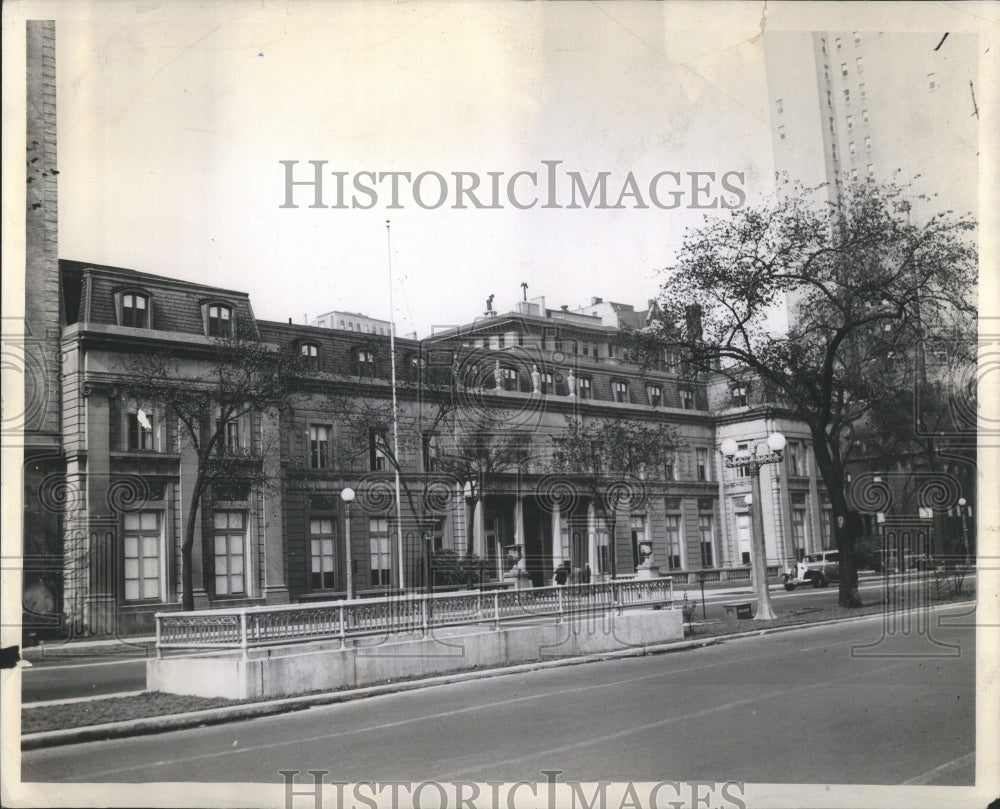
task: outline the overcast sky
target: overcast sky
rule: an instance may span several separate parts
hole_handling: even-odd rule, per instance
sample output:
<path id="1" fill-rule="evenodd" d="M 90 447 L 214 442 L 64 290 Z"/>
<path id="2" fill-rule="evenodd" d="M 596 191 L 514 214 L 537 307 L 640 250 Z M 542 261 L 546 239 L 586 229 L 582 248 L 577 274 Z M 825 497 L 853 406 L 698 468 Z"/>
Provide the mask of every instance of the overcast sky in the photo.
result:
<path id="1" fill-rule="evenodd" d="M 385 220 L 391 217 L 395 315 L 400 333 L 465 322 L 482 313 L 487 295 L 505 312 L 520 298 L 522 281 L 550 307 L 583 305 L 594 295 L 642 306 L 657 290 L 656 270 L 669 263 L 686 227 L 699 223 L 706 211 L 689 209 L 692 203 L 739 199 L 718 185 L 724 173 L 750 202 L 772 191 L 773 170 L 759 5 L 443 3 L 255 3 L 213 4 L 92 2 L 57 5 L 60 257 L 127 267 L 250 292 L 257 317 L 298 322 L 331 309 L 347 309 L 385 318 L 389 315 L 389 277 Z M 439 172 L 447 180 L 447 201 L 438 208 L 439 183 L 431 174 L 421 184 L 424 207 L 403 180 L 397 209 L 390 209 L 390 181 L 375 184 L 379 200 L 367 210 L 351 207 L 353 197 L 368 206 L 372 196 L 353 192 L 354 175 L 364 172 Z M 569 208 L 570 171 L 589 183 L 607 171 L 608 205 L 616 202 L 631 172 L 647 209 L 636 209 L 636 196 L 625 196 L 622 209 Z M 297 160 L 295 179 L 312 177 L 311 160 L 324 160 L 324 203 L 337 203 L 335 172 L 345 172 L 344 208 L 311 209 L 312 189 L 295 187 L 296 209 L 286 209 L 284 160 Z M 478 199 L 490 204 L 489 172 L 501 172 L 499 209 L 455 208 L 455 172 L 471 172 L 482 181 Z M 676 209 L 659 209 L 648 196 L 651 178 L 663 171 L 680 172 L 682 195 Z M 544 161 L 558 161 L 557 208 L 547 208 Z M 692 198 L 692 172 L 715 172 L 704 194 Z M 522 175 L 509 195 L 506 183 L 518 171 L 539 173 L 539 191 Z M 669 203 L 674 177 L 663 175 L 658 186 L 663 204 Z"/>

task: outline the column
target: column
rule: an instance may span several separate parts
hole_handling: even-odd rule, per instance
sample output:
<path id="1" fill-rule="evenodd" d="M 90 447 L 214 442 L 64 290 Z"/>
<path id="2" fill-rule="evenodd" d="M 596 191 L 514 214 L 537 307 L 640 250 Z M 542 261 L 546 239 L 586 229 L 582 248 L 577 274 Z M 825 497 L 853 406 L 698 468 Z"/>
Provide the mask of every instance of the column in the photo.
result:
<path id="1" fill-rule="evenodd" d="M 551 532 L 552 536 L 551 547 L 551 554 L 553 570 L 564 561 L 562 550 L 561 530 L 562 524 L 561 512 L 557 504 L 553 509 L 551 517 Z"/>
<path id="2" fill-rule="evenodd" d="M 598 574 L 598 567 L 597 563 L 598 557 L 597 546 L 596 515 L 593 500 L 588 502 L 587 511 L 587 557 L 581 565 L 581 570 L 584 564 L 589 564 L 594 575 Z"/>

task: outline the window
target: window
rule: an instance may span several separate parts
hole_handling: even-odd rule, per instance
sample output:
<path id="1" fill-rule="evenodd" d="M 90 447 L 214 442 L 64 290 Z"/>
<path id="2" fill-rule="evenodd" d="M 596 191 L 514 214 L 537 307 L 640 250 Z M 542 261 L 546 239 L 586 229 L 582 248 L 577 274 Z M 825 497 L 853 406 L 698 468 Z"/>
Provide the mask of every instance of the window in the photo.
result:
<path id="1" fill-rule="evenodd" d="M 822 53 L 826 54 L 827 53 L 827 49 L 826 40 L 824 37 L 821 41 L 821 45 Z"/>
<path id="2" fill-rule="evenodd" d="M 129 450 L 154 450 L 154 434 L 152 421 L 143 408 L 133 405 L 127 415 L 127 438 Z"/>
<path id="3" fill-rule="evenodd" d="M 300 351 L 302 358 L 304 369 L 311 371 L 319 371 L 319 349 L 317 345 L 312 343 L 303 343 L 300 347 Z"/>
<path id="4" fill-rule="evenodd" d="M 358 376 L 374 375 L 375 369 L 375 361 L 374 354 L 371 350 L 365 349 L 358 349 L 355 351 L 356 369 Z"/>
<path id="5" fill-rule="evenodd" d="M 688 388 L 681 388 L 679 391 L 682 409 L 689 410 L 694 409 L 694 391 Z"/>
<path id="6" fill-rule="evenodd" d="M 424 433 L 422 437 L 422 448 L 423 466 L 425 472 L 431 472 L 436 471 L 438 464 L 438 457 L 437 436 L 432 433 Z"/>
<path id="7" fill-rule="evenodd" d="M 867 172 L 867 176 L 870 178 L 874 177 L 875 172 L 874 168 L 874 164 L 868 163 L 866 168 Z"/>
<path id="8" fill-rule="evenodd" d="M 849 115 L 846 117 L 847 129 L 849 130 L 853 130 L 853 117 Z"/>
<path id="9" fill-rule="evenodd" d="M 780 114 L 784 113 L 783 112 L 783 100 L 779 98 L 776 101 L 777 112 Z"/>
<path id="10" fill-rule="evenodd" d="M 803 508 L 792 508 L 792 515 L 793 541 L 796 554 L 796 559 L 801 559 L 805 552 L 807 539 L 806 518 L 806 510 Z"/>
<path id="11" fill-rule="evenodd" d="M 682 560 L 680 536 L 680 516 L 675 514 L 669 514 L 665 516 L 666 539 L 667 563 L 668 568 L 672 570 L 682 569 Z"/>
<path id="12" fill-rule="evenodd" d="M 827 101 L 828 106 L 832 106 L 832 94 L 831 90 L 827 89 L 826 91 Z"/>
<path id="13" fill-rule="evenodd" d="M 216 596 L 245 594 L 246 590 L 245 571 L 245 513 L 238 511 L 217 511 L 213 513 L 214 536 L 214 579 Z"/>
<path id="14" fill-rule="evenodd" d="M 866 83 L 859 83 L 859 96 L 861 100 L 865 100 L 867 98 Z"/>
<path id="15" fill-rule="evenodd" d="M 713 555 L 714 539 L 713 516 L 710 514 L 703 514 L 699 516 L 699 531 L 702 568 L 709 568 L 713 567 Z"/>
<path id="16" fill-rule="evenodd" d="M 851 99 L 850 98 L 850 90 L 849 88 L 845 88 L 843 92 L 844 93 L 844 97 L 845 103 L 849 104 Z"/>
<path id="17" fill-rule="evenodd" d="M 628 402 L 629 398 L 628 391 L 628 386 L 627 382 L 621 381 L 614 381 L 612 384 L 615 401 L 621 403 Z"/>
<path id="18" fill-rule="evenodd" d="M 700 447 L 696 449 L 696 463 L 697 479 L 700 481 L 706 481 L 711 479 L 707 448 Z"/>
<path id="19" fill-rule="evenodd" d="M 148 313 L 148 296 L 140 293 L 129 292 L 122 295 L 122 312 L 121 325 L 139 328 L 147 328 L 149 324 Z"/>
<path id="20" fill-rule="evenodd" d="M 749 476 L 748 467 L 742 466 L 740 467 L 736 467 L 732 470 L 735 478 L 745 478 Z M 736 457 L 747 455 L 749 452 L 749 443 L 740 443 L 737 447 Z"/>
<path id="21" fill-rule="evenodd" d="M 831 545 L 833 541 L 832 528 L 832 511 L 830 506 L 824 506 L 820 511 L 820 523 L 823 548 L 828 549 Z"/>
<path id="22" fill-rule="evenodd" d="M 854 45 L 858 47 L 861 43 L 861 38 L 858 32 L 856 31 L 854 32 L 853 33 L 853 37 Z"/>
<path id="23" fill-rule="evenodd" d="M 618 358 L 618 346 L 614 343 L 607 343 L 607 357 L 613 359 Z"/>
<path id="24" fill-rule="evenodd" d="M 334 571 L 335 551 L 335 539 L 333 518 L 328 517 L 310 519 L 310 555 L 311 559 L 310 576 L 310 586 L 312 590 L 331 589 L 335 587 Z"/>
<path id="25" fill-rule="evenodd" d="M 934 73 L 929 73 L 927 75 L 928 85 L 928 89 L 933 92 L 936 88 L 936 79 Z"/>
<path id="26" fill-rule="evenodd" d="M 503 390 L 508 391 L 516 391 L 518 387 L 518 374 L 516 369 L 508 366 L 502 366 L 500 371 L 501 377 L 501 385 Z"/>
<path id="27" fill-rule="evenodd" d="M 555 391 L 553 375 L 551 372 L 540 372 L 540 385 L 541 393 L 544 394 L 554 393 Z"/>
<path id="28" fill-rule="evenodd" d="M 592 381 L 590 377 L 580 377 L 578 381 L 579 398 L 584 399 L 592 399 Z"/>
<path id="29" fill-rule="evenodd" d="M 732 391 L 733 403 L 735 407 L 746 407 L 748 404 L 748 390 L 746 384 L 741 384 L 733 387 Z"/>
<path id="30" fill-rule="evenodd" d="M 865 151 L 870 153 L 871 151 L 872 146 L 871 141 L 871 137 L 865 137 Z"/>
<path id="31" fill-rule="evenodd" d="M 161 598 L 161 513 L 151 510 L 124 514 L 123 536 L 124 554 L 124 589 L 125 599 L 131 601 Z"/>
<path id="32" fill-rule="evenodd" d="M 310 449 L 310 468 L 315 469 L 326 469 L 330 466 L 329 449 L 331 427 L 324 425 L 312 424 L 309 429 Z"/>
<path id="33" fill-rule="evenodd" d="M 665 479 L 669 481 L 674 481 L 679 480 L 678 467 L 676 455 L 672 452 L 666 457 L 664 464 L 664 471 Z"/>
<path id="34" fill-rule="evenodd" d="M 836 50 L 840 51 L 842 47 L 842 42 L 841 37 L 836 37 L 835 40 L 835 44 Z"/>
<path id="35" fill-rule="evenodd" d="M 632 515 L 630 518 L 630 525 L 633 560 L 634 567 L 638 567 L 645 560 L 641 552 L 640 544 L 646 541 L 647 537 L 646 530 L 646 519 L 645 515 Z"/>
<path id="36" fill-rule="evenodd" d="M 217 422 L 218 427 L 221 428 L 219 436 L 220 441 L 218 447 L 220 452 L 225 453 L 235 453 L 239 451 L 242 446 L 239 419 L 233 418 L 228 420 L 223 424 Z"/>
<path id="37" fill-rule="evenodd" d="M 799 442 L 792 441 L 787 443 L 788 470 L 790 475 L 801 476 L 806 474 L 802 446 Z"/>
<path id="38" fill-rule="evenodd" d="M 868 124 L 870 120 L 869 110 L 866 109 L 862 111 L 862 119 L 863 123 Z"/>
<path id="39" fill-rule="evenodd" d="M 842 77 L 847 77 L 848 75 L 848 66 L 846 62 L 842 63 L 841 64 L 841 73 Z"/>
<path id="40" fill-rule="evenodd" d="M 647 384 L 646 389 L 649 404 L 653 407 L 657 407 L 661 404 L 662 398 L 662 386 L 655 384 Z"/>
<path id="41" fill-rule="evenodd" d="M 370 587 L 388 587 L 391 583 L 391 562 L 389 524 L 387 518 L 369 518 L 370 565 Z"/>
<path id="42" fill-rule="evenodd" d="M 230 306 L 223 304 L 209 304 L 208 309 L 207 332 L 209 336 L 231 336 L 232 332 L 232 310 Z"/>
<path id="43" fill-rule="evenodd" d="M 851 172 L 851 180 L 853 181 L 857 181 L 858 179 L 858 170 L 856 169 L 852 169 Z"/>
<path id="44" fill-rule="evenodd" d="M 856 155 L 856 144 L 854 141 L 850 141 L 852 142 L 849 142 L 849 152 L 851 156 L 852 156 Z"/>
<path id="45" fill-rule="evenodd" d="M 778 129 L 779 137 L 780 140 L 784 140 L 786 139 L 785 128 L 783 125 L 779 125 Z"/>
<path id="46" fill-rule="evenodd" d="M 369 430 L 369 441 L 370 471 L 384 471 L 388 470 L 389 466 L 387 450 L 387 439 L 385 431 L 374 429 Z"/>
<path id="47" fill-rule="evenodd" d="M 830 116 L 829 121 L 829 126 L 831 133 L 835 132 L 835 127 L 834 118 Z"/>
<path id="48" fill-rule="evenodd" d="M 863 73 L 863 58 L 859 56 L 856 59 L 856 70 L 858 74 Z"/>

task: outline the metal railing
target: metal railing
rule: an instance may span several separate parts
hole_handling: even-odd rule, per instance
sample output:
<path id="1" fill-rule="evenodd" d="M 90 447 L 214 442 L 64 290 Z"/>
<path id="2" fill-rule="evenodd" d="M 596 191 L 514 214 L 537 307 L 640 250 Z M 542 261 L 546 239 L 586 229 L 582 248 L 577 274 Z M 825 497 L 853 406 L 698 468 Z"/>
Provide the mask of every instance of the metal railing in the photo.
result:
<path id="1" fill-rule="evenodd" d="M 318 603 L 159 613 L 155 615 L 157 657 L 166 649 L 241 649 L 245 655 L 249 648 L 293 642 L 414 633 L 425 634 L 438 627 L 485 624 L 496 630 L 505 622 L 548 616 L 562 617 L 580 612 L 604 612 L 642 606 L 673 606 L 673 579 L 667 578 L 613 581 L 604 583 L 509 590 L 414 595 Z"/>

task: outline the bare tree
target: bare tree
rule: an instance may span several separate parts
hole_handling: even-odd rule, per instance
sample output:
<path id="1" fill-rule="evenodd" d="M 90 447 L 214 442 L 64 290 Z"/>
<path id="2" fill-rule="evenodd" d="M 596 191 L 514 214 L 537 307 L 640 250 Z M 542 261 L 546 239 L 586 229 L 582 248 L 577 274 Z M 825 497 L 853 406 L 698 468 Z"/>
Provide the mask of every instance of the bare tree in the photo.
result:
<path id="1" fill-rule="evenodd" d="M 123 361 L 127 378 L 124 385 L 129 394 L 145 406 L 160 406 L 168 419 L 176 419 L 179 441 L 187 444 L 195 455 L 196 472 L 189 496 L 181 551 L 182 605 L 185 610 L 194 609 L 192 555 L 199 509 L 211 487 L 254 486 L 267 482 L 269 477 L 264 458 L 266 453 L 259 422 L 249 447 L 236 446 L 230 438 L 229 426 L 243 419 L 260 419 L 267 413 L 276 414 L 285 406 L 297 358 L 260 341 L 252 325 L 234 320 L 231 335 L 210 338 L 204 346 L 183 355 L 172 349 L 134 352 Z"/>
<path id="2" fill-rule="evenodd" d="M 688 233 L 661 289 L 659 316 L 649 329 L 630 335 L 639 350 L 656 353 L 671 345 L 696 369 L 744 379 L 749 375 L 764 387 L 766 397 L 787 407 L 810 429 L 818 467 L 831 498 L 837 547 L 841 552 L 840 605 L 860 606 L 853 546 L 859 531 L 845 491 L 845 465 L 849 462 L 856 428 L 908 383 L 900 369 L 900 358 L 941 328 L 962 335 L 974 335 L 977 254 L 970 236 L 976 225 L 972 219 L 941 212 L 920 225 L 912 221 L 905 188 L 867 183 L 848 187 L 838 203 L 816 203 L 808 190 L 770 204 L 736 210 Z M 772 318 L 786 301 L 792 312 L 787 330 L 776 328 Z"/>

